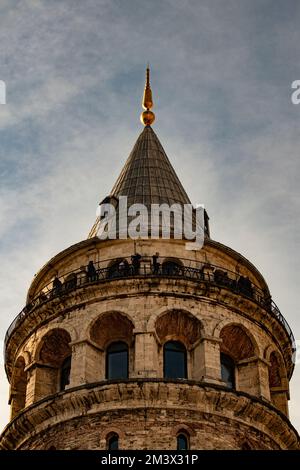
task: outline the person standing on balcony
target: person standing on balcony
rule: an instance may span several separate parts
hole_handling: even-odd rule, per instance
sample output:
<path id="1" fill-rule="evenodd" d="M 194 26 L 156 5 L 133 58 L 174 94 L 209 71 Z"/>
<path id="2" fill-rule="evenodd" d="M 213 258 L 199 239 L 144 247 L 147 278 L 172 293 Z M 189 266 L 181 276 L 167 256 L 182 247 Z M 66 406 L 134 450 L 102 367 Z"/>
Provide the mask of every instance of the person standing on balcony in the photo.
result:
<path id="1" fill-rule="evenodd" d="M 62 283 L 58 277 L 56 276 L 53 281 L 53 294 L 55 295 L 59 295 L 61 293 L 62 289 Z"/>
<path id="2" fill-rule="evenodd" d="M 155 253 L 152 257 L 152 264 L 153 274 L 157 274 L 159 273 L 160 263 L 158 262 L 159 254 L 160 253 Z"/>
<path id="3" fill-rule="evenodd" d="M 132 265 L 133 267 L 133 271 L 134 275 L 138 275 L 140 270 L 140 265 L 141 255 L 137 253 L 136 254 L 131 256 Z"/>
<path id="4" fill-rule="evenodd" d="M 97 272 L 94 265 L 92 260 L 90 261 L 89 262 L 87 268 L 87 273 L 88 281 L 91 282 L 95 281 L 97 277 Z"/>

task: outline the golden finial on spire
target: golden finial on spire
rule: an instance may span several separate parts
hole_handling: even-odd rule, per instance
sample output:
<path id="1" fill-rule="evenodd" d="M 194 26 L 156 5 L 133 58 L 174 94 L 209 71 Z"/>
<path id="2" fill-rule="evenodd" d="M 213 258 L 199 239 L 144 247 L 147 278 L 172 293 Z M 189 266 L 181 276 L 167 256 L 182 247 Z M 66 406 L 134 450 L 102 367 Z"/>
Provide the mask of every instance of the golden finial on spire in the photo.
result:
<path id="1" fill-rule="evenodd" d="M 150 72 L 149 63 L 146 70 L 146 81 L 142 105 L 145 110 L 146 111 L 143 111 L 140 118 L 142 123 L 146 126 L 150 125 L 154 122 L 155 118 L 155 114 L 150 110 L 153 106 L 152 93 L 150 85 Z"/>

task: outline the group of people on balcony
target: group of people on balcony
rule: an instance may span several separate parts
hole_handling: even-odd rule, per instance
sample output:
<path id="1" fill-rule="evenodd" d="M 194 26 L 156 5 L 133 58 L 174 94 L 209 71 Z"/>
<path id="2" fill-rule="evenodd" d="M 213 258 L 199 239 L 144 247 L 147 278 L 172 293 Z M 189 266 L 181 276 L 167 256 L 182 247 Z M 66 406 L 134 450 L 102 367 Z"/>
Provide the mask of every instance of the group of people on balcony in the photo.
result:
<path id="1" fill-rule="evenodd" d="M 57 276 L 53 279 L 52 290 L 52 295 L 57 295 L 61 294 L 63 290 L 67 291 L 72 289 L 76 287 L 78 283 L 77 279 L 77 275 L 79 274 L 84 275 L 86 281 L 89 282 L 97 281 L 98 277 L 97 271 L 94 265 L 93 261 L 89 261 L 86 270 L 83 266 L 79 273 L 72 273 L 66 276 L 63 283 Z"/>
<path id="2" fill-rule="evenodd" d="M 250 297 L 254 297 L 254 290 L 250 280 L 248 277 L 240 275 L 237 279 L 233 279 L 229 277 L 227 272 L 220 269 L 215 269 L 214 274 L 214 280 L 217 284 L 237 290 L 241 293 L 246 295 Z"/>
<path id="3" fill-rule="evenodd" d="M 42 291 L 39 295 L 39 302 L 58 296 L 65 292 L 72 290 L 82 284 L 94 282 L 100 279 L 107 279 L 141 275 L 149 275 L 187 277 L 196 278 L 200 280 L 207 280 L 203 268 L 194 268 L 183 266 L 180 261 L 173 259 L 166 260 L 161 263 L 159 260 L 159 253 L 152 254 L 151 262 L 141 264 L 143 258 L 138 252 L 131 256 L 130 264 L 126 259 L 117 260 L 106 268 L 96 268 L 92 259 L 86 267 L 81 267 L 81 270 L 76 273 L 71 273 L 64 277 L 64 280 L 56 276 L 53 281 L 51 290 L 48 295 Z M 253 298 L 255 293 L 253 286 L 249 278 L 245 276 L 239 275 L 236 279 L 229 277 L 228 272 L 218 268 L 214 268 L 212 273 L 208 275 L 208 280 L 213 282 L 221 286 L 227 287 Z M 26 306 L 29 308 L 30 304 Z"/>
<path id="4" fill-rule="evenodd" d="M 110 278 L 123 277 L 135 275 L 139 275 L 141 272 L 141 264 L 142 256 L 138 253 L 136 253 L 131 256 L 131 264 L 126 259 L 118 260 L 110 265 L 108 268 L 98 269 L 97 270 L 92 260 L 88 263 L 87 267 L 81 267 L 80 271 L 76 273 L 71 273 L 66 276 L 63 281 L 57 276 L 53 279 L 51 294 L 52 297 L 62 294 L 62 293 L 73 289 L 78 286 L 78 275 L 82 279 L 80 283 L 91 282 L 96 281 L 101 278 Z M 174 261 L 167 261 L 161 264 L 159 261 L 159 253 L 155 253 L 152 257 L 152 261 L 150 269 L 148 265 L 144 273 L 147 274 L 180 275 L 182 272 L 182 266 Z M 48 297 L 44 292 L 40 292 L 40 300 L 46 300 Z M 102 271 L 105 271 L 104 276 Z"/>
<path id="5" fill-rule="evenodd" d="M 131 264 L 125 259 L 116 262 L 111 265 L 108 269 L 107 277 L 110 278 L 127 276 L 134 275 L 144 274 L 151 275 L 177 275 L 183 274 L 183 267 L 178 262 L 170 260 L 165 261 L 162 263 L 159 262 L 159 253 L 155 253 L 152 257 L 152 261 L 149 265 L 149 261 L 142 266 L 143 269 L 141 273 L 141 266 L 142 256 L 138 253 L 131 256 Z"/>

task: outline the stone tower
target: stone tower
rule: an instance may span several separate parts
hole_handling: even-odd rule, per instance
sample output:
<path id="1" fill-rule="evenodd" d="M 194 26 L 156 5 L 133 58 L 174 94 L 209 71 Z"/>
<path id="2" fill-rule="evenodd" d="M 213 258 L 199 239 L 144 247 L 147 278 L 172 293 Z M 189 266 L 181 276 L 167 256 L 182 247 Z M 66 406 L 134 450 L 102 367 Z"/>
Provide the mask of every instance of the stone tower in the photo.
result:
<path id="1" fill-rule="evenodd" d="M 8 329 L 5 340 L 5 365 L 10 387 L 11 420 L 3 432 L 0 441 L 1 449 L 221 449 L 299 449 L 299 437 L 288 418 L 289 383 L 293 370 L 294 337 L 286 321 L 272 300 L 267 284 L 258 270 L 242 255 L 210 238 L 207 216 L 205 212 L 205 243 L 201 250 L 186 250 L 186 240 L 143 237 L 139 239 L 122 238 L 102 240 L 97 237 L 101 220 L 97 219 L 87 239 L 64 250 L 43 266 L 34 279 L 29 289 L 26 305 Z M 128 196 L 128 204 L 141 203 L 150 208 L 151 204 L 189 204 L 189 199 L 151 126 L 154 120 L 148 69 L 143 105 L 145 109 L 141 117 L 144 127 L 111 193 L 106 199 L 118 210 L 120 196 Z"/>

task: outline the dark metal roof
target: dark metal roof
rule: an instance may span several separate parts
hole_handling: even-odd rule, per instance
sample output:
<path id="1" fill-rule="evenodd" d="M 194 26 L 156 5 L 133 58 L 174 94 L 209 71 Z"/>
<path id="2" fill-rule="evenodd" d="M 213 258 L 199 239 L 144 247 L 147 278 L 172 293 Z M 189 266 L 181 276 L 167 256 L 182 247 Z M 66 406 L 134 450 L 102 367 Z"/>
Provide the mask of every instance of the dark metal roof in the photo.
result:
<path id="1" fill-rule="evenodd" d="M 111 195 L 119 197 L 120 195 L 128 197 L 128 204 L 142 203 L 148 206 L 153 203 L 161 204 L 166 203 L 170 205 L 174 203 L 187 204 L 191 203 L 167 156 L 156 134 L 150 126 L 146 126 L 138 138 L 134 147 L 125 164 L 121 173 L 112 190 Z"/>
<path id="2" fill-rule="evenodd" d="M 150 126 L 146 126 L 138 138 L 109 196 L 105 201 L 118 199 L 119 196 L 127 196 L 127 200 L 128 206 L 137 203 L 144 204 L 149 210 L 152 204 L 161 204 L 165 203 L 170 206 L 175 203 L 182 205 L 191 203 L 164 150 L 156 134 Z M 89 238 L 96 236 L 99 223 L 99 219 L 97 219 L 89 234 Z"/>

